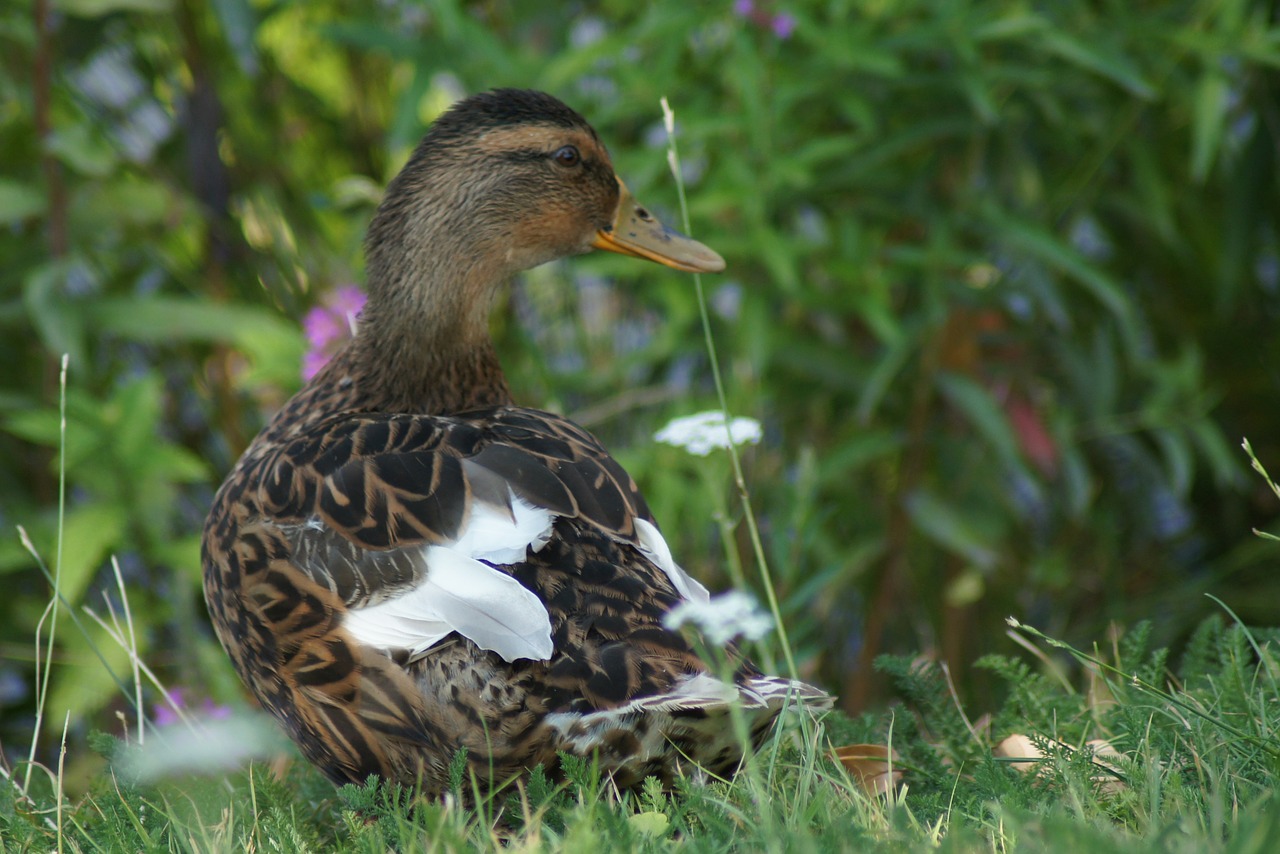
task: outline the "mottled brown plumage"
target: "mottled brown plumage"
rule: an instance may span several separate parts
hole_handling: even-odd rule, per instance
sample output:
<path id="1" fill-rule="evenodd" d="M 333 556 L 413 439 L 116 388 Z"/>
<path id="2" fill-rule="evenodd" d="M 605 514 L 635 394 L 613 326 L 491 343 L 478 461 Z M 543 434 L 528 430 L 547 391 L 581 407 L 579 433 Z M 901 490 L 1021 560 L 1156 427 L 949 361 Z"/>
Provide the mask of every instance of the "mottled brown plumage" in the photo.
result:
<path id="1" fill-rule="evenodd" d="M 370 773 L 439 794 L 450 758 L 462 747 L 482 785 L 498 785 L 539 763 L 553 768 L 558 750 L 592 754 L 626 786 L 652 774 L 669 778 L 692 759 L 716 772 L 729 772 L 741 757 L 723 720 L 728 701 L 745 706 L 757 736 L 766 730 L 787 698 L 822 707 L 830 698 L 804 684 L 764 677 L 744 661 L 732 686 L 705 675 L 706 665 L 662 619 L 682 599 L 706 594 L 673 563 L 636 484 L 590 434 L 555 414 L 514 407 L 488 334 L 488 314 L 498 287 L 514 273 L 555 258 L 602 248 L 690 270 L 718 270 L 723 264 L 713 251 L 664 228 L 629 198 L 596 134 L 577 114 L 546 94 L 505 90 L 465 99 L 439 119 L 390 187 L 368 233 L 368 298 L 355 339 L 275 416 L 243 456 L 214 500 L 203 541 L 206 596 L 218 635 L 246 684 L 314 762 L 337 782 L 362 782 Z"/>

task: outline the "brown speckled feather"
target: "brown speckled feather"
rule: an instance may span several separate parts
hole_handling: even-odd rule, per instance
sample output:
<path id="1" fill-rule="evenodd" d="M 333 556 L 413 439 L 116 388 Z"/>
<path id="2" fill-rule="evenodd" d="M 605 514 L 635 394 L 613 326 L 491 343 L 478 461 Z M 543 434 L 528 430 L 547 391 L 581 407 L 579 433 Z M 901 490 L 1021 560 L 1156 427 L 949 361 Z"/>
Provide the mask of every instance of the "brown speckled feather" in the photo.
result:
<path id="1" fill-rule="evenodd" d="M 763 734 L 787 698 L 822 707 L 830 698 L 808 685 L 763 677 L 744 661 L 732 686 L 705 675 L 706 666 L 662 618 L 685 597 L 706 594 L 671 561 L 638 487 L 592 435 L 557 415 L 513 406 L 484 325 L 497 286 L 517 270 L 596 245 L 693 269 L 713 269 L 704 248 L 676 235 L 622 249 L 607 245 L 628 201 L 594 132 L 573 112 L 544 94 L 504 91 L 468 99 L 441 118 L 391 188 L 370 229 L 369 297 L 357 337 L 280 412 L 247 450 L 215 499 L 203 540 L 206 596 L 217 633 L 249 688 L 286 727 L 305 755 L 337 782 L 360 782 L 370 773 L 439 794 L 450 758 L 464 748 L 479 780 L 499 784 L 540 763 L 554 767 L 559 749 L 593 754 L 625 785 L 651 774 L 670 777 L 692 759 L 725 773 L 740 759 L 717 718 L 731 700 L 752 709 L 757 732 Z"/>

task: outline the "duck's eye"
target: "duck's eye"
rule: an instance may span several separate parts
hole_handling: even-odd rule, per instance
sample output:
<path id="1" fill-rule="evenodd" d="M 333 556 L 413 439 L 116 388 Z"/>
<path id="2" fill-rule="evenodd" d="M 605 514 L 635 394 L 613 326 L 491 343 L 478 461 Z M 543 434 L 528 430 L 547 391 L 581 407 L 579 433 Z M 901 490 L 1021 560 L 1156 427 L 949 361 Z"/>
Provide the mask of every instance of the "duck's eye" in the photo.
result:
<path id="1" fill-rule="evenodd" d="M 554 153 L 553 158 L 557 164 L 566 167 L 572 167 L 577 165 L 581 160 L 581 156 L 577 148 L 571 145 L 567 145 L 560 148 Z"/>

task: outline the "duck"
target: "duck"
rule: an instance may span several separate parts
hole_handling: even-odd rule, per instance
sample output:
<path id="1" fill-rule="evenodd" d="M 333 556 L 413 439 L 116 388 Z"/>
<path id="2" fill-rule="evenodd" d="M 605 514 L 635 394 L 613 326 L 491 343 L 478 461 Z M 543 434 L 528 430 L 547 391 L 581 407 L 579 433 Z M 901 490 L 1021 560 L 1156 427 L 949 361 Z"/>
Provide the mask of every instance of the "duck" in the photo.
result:
<path id="1" fill-rule="evenodd" d="M 731 673 L 713 667 L 668 617 L 682 603 L 707 604 L 709 591 L 677 564 L 635 481 L 591 434 L 560 415 L 520 406 L 512 398 L 489 331 L 490 309 L 516 273 L 554 260 L 602 249 L 688 272 L 718 272 L 726 265 L 714 250 L 669 228 L 632 197 L 595 130 L 576 112 L 548 93 L 502 88 L 464 98 L 439 116 L 388 187 L 368 229 L 365 244 L 367 297 L 353 338 L 275 414 L 247 448 L 214 498 L 202 537 L 204 591 L 214 631 L 251 694 L 286 730 L 303 755 L 336 784 L 364 784 L 372 775 L 432 797 L 446 795 L 451 764 L 461 755 L 478 791 L 495 791 L 537 767 L 556 774 L 562 753 L 590 759 L 620 787 L 692 773 L 731 775 L 743 759 L 743 741 L 729 724 L 732 707 L 739 708 L 757 747 L 785 708 L 827 709 L 833 698 L 801 680 L 766 675 L 730 648 Z"/>

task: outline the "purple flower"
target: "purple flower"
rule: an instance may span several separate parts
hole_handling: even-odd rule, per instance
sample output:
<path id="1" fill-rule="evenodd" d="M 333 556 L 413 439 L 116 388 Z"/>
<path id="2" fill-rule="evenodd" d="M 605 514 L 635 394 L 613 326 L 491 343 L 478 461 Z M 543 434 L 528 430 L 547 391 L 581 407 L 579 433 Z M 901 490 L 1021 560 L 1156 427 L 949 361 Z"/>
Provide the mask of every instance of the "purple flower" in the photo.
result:
<path id="1" fill-rule="evenodd" d="M 203 715 L 206 719 L 217 720 L 229 718 L 232 710 L 230 706 L 217 704 L 210 698 L 205 698 L 201 708 Z"/>
<path id="2" fill-rule="evenodd" d="M 795 16 L 787 11 L 772 12 L 770 8 L 773 4 L 767 2 L 757 5 L 756 0 L 733 0 L 732 9 L 734 16 L 745 19 L 755 27 L 770 30 L 777 39 L 784 40 L 790 38 L 796 30 L 797 22 Z"/>
<path id="3" fill-rule="evenodd" d="M 358 287 L 344 286 L 336 289 L 325 297 L 320 304 L 309 310 L 303 321 L 304 333 L 309 345 L 308 352 L 303 356 L 302 379 L 307 382 L 318 373 L 346 340 L 354 336 L 357 318 L 365 302 L 365 295 Z"/>
<path id="4" fill-rule="evenodd" d="M 188 689 L 180 686 L 167 691 L 167 701 L 153 704 L 153 722 L 160 727 L 172 726 L 181 720 L 180 711 L 192 711 L 192 707 L 188 699 Z M 216 704 L 211 698 L 205 697 L 200 704 L 199 715 L 206 719 L 224 719 L 230 716 L 231 710 L 230 706 Z"/>
<path id="5" fill-rule="evenodd" d="M 177 709 L 184 708 L 185 688 L 174 688 L 167 692 L 169 701 L 153 704 L 153 718 L 156 725 L 161 727 L 176 724 L 179 720 Z"/>
<path id="6" fill-rule="evenodd" d="M 782 40 L 788 39 L 794 31 L 796 26 L 796 21 L 793 15 L 787 12 L 780 12 L 774 16 L 771 23 L 771 27 L 776 37 Z"/>

